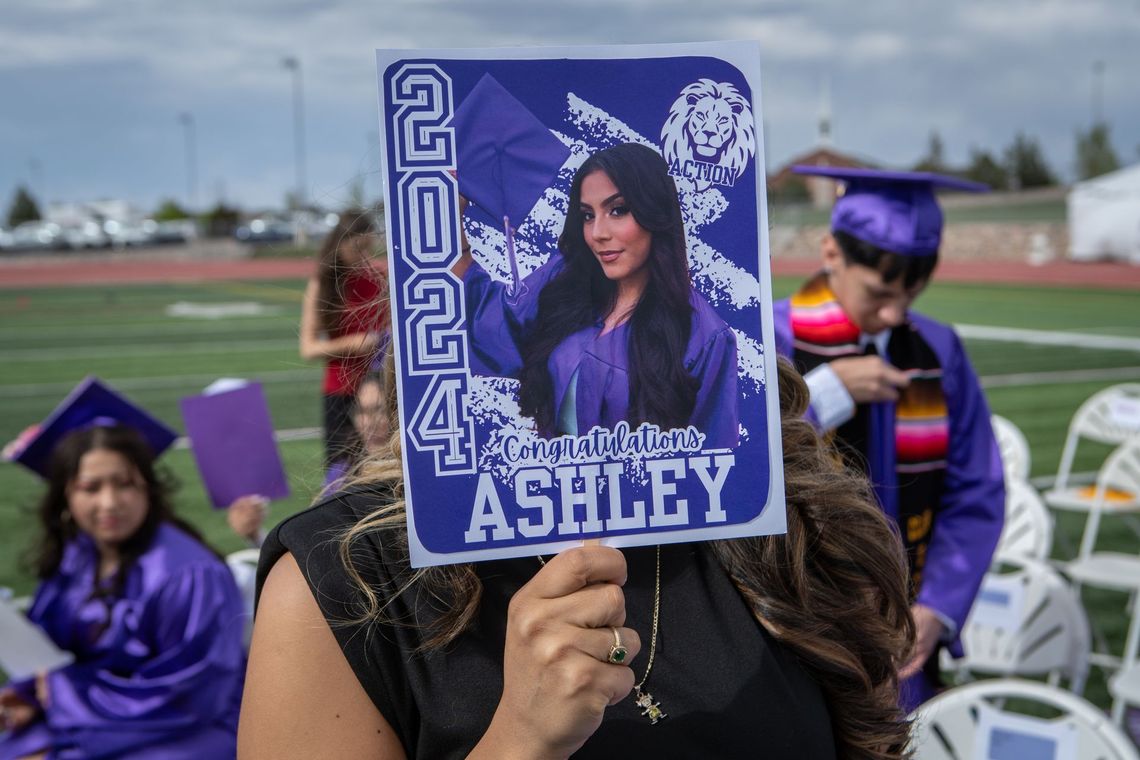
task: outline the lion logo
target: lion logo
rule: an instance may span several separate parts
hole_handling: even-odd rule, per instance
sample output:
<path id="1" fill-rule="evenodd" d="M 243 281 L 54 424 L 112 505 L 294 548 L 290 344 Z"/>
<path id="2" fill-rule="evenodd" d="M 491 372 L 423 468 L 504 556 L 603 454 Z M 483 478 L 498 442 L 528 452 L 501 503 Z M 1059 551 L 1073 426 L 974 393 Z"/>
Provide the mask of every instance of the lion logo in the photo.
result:
<path id="1" fill-rule="evenodd" d="M 755 139 L 753 118 L 749 104 L 733 84 L 703 78 L 684 88 L 672 105 L 661 132 L 663 154 L 670 166 L 670 174 L 692 180 L 698 193 L 716 185 L 731 187 L 742 174 L 755 151 Z"/>

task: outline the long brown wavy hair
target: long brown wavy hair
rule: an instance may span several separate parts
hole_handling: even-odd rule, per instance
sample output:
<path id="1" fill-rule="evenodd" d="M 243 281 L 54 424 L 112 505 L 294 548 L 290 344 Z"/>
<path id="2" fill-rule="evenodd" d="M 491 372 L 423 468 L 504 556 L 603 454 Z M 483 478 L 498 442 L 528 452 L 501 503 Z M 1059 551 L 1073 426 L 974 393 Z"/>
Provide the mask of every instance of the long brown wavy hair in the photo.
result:
<path id="1" fill-rule="evenodd" d="M 823 691 L 828 705 L 839 758 L 888 760 L 907 756 L 908 723 L 898 704 L 898 670 L 913 644 L 915 630 L 909 607 L 906 566 L 900 537 L 877 506 L 865 477 L 843 466 L 803 416 L 808 404 L 808 390 L 799 374 L 782 358 L 778 363 L 788 534 L 712 542 L 712 549 L 761 625 L 794 654 Z M 386 503 L 347 531 L 340 543 L 340 556 L 360 596 L 360 618 L 345 623 L 358 624 L 383 619 L 388 602 L 413 587 L 439 600 L 443 613 L 424 633 L 424 651 L 443 647 L 468 630 L 478 612 L 483 587 L 471 564 L 432 567 L 401 573 L 395 588 L 374 589 L 364 582 L 355 565 L 370 561 L 357 539 L 382 531 L 388 546 L 406 556 L 407 546 L 399 436 L 392 436 L 390 451 L 363 464 L 354 481 L 380 488 Z M 396 413 L 391 361 L 387 362 L 389 412 Z"/>
<path id="2" fill-rule="evenodd" d="M 676 186 L 665 160 L 656 150 L 637 143 L 621 143 L 592 154 L 582 163 L 571 181 L 566 219 L 557 244 L 565 267 L 540 291 L 535 327 L 521 343 L 522 368 L 519 375 L 519 403 L 522 414 L 534 417 L 539 432 L 552 433 L 555 427 L 554 387 L 549 368 L 550 355 L 568 338 L 613 311 L 618 285 L 607 277 L 585 238 L 581 194 L 584 179 L 600 171 L 619 189 L 624 205 L 639 227 L 650 233 L 650 253 L 644 266 L 649 273 L 644 291 L 630 315 L 628 386 L 630 403 L 626 418 L 632 430 L 646 420 L 666 429 L 689 425 L 700 384 L 685 368 L 683 358 L 690 339 L 693 312 L 684 225 Z"/>
<path id="3" fill-rule="evenodd" d="M 351 274 L 359 267 L 370 266 L 369 262 L 351 265 L 343 261 L 340 252 L 342 247 L 356 237 L 377 234 L 378 230 L 370 212 L 364 209 L 346 209 L 340 213 L 337 223 L 324 239 L 318 252 L 316 277 L 318 284 L 318 311 L 321 328 L 327 331 L 334 330 L 342 320 L 346 301 L 345 287 Z"/>

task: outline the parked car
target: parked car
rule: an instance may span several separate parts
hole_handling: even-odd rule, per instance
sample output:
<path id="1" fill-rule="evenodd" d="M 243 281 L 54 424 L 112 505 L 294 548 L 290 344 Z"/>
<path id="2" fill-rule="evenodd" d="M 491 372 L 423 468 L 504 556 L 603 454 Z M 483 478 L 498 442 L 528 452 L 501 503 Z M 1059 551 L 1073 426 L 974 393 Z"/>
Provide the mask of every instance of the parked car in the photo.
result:
<path id="1" fill-rule="evenodd" d="M 152 220 L 128 220 L 109 219 L 103 223 L 103 230 L 108 236 L 113 247 L 118 248 L 147 245 L 152 242 L 153 235 L 157 227 L 157 223 Z"/>
<path id="2" fill-rule="evenodd" d="M 248 225 L 239 226 L 234 233 L 236 239 L 241 242 L 257 244 L 291 241 L 294 237 L 294 228 L 291 222 L 270 217 L 259 217 L 250 221 Z"/>
<path id="3" fill-rule="evenodd" d="M 152 237 L 152 242 L 156 244 L 175 244 L 188 242 L 197 238 L 197 228 L 193 220 L 173 220 L 157 222 L 157 226 Z"/>
<path id="4" fill-rule="evenodd" d="M 40 250 L 59 250 L 67 247 L 67 243 L 63 236 L 63 231 L 60 225 L 52 222 L 41 221 L 24 222 L 9 231 L 3 240 L 5 249 L 13 251 Z"/>
<path id="5" fill-rule="evenodd" d="M 61 225 L 62 229 L 62 236 L 68 248 L 75 249 L 95 249 L 109 247 L 112 242 L 111 238 L 105 233 L 102 225 L 93 219 L 81 223 Z"/>

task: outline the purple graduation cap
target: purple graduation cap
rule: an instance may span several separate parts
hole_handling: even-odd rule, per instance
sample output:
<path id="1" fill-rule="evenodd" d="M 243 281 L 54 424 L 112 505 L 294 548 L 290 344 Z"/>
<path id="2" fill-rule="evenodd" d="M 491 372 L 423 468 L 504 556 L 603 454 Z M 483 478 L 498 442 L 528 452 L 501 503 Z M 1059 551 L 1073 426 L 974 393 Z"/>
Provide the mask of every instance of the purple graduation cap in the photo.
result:
<path id="1" fill-rule="evenodd" d="M 933 192 L 938 187 L 971 192 L 986 192 L 990 188 L 983 184 L 929 172 L 908 172 L 836 167 L 797 165 L 792 170 L 799 174 L 831 178 L 845 183 L 845 189 L 834 205 L 831 218 L 831 231 L 842 231 L 881 249 L 904 256 L 928 256 L 938 253 L 944 217 Z"/>
<path id="2" fill-rule="evenodd" d="M 23 440 L 18 440 L 14 449 L 7 452 L 7 457 L 46 478 L 52 453 L 59 442 L 68 434 L 76 430 L 94 426 L 108 426 L 121 425 L 133 428 L 141 434 L 156 458 L 172 445 L 179 435 L 174 430 L 113 390 L 93 375 L 80 382 L 40 425 L 38 430 Z"/>
<path id="3" fill-rule="evenodd" d="M 514 290 L 520 282 L 513 242 L 513 225 L 521 224 L 550 185 L 571 152 L 539 119 L 490 75 L 486 73 L 457 108 L 452 118 L 457 152 L 457 177 L 461 194 L 504 226 Z"/>

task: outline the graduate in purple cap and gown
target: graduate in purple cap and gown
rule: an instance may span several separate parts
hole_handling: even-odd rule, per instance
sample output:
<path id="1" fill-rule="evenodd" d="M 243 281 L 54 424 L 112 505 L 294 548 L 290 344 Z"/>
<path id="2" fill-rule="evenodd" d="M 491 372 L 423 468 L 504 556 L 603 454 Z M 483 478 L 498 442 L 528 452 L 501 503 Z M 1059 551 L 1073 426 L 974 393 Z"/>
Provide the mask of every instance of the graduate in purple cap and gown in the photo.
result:
<path id="1" fill-rule="evenodd" d="M 35 554 L 35 567 L 41 579 L 27 616 L 61 648 L 74 654 L 73 664 L 0 688 L 0 754 L 4 760 L 42 754 L 52 758 L 223 758 L 235 755 L 236 727 L 245 662 L 242 601 L 228 567 L 201 540 L 196 531 L 173 515 L 165 486 L 154 471 L 154 451 L 164 449 L 175 437 L 160 423 L 126 426 L 100 412 L 77 416 L 73 410 L 55 416 L 27 452 L 43 449 L 46 438 L 50 457 L 15 458 L 47 477 L 47 490 L 38 508 L 44 534 Z"/>
<path id="2" fill-rule="evenodd" d="M 809 417 L 832 438 L 848 463 L 867 472 L 883 511 L 896 520 L 908 555 L 917 635 L 914 651 L 903 668 L 902 703 L 909 710 L 932 696 L 938 684 L 938 649 L 943 644 L 960 653 L 959 633 L 990 562 L 1005 519 L 1003 475 L 986 400 L 958 336 L 951 328 L 909 309 L 928 283 L 936 265 L 943 217 L 933 191 L 936 185 L 979 192 L 986 187 L 939 175 L 821 167 L 796 167 L 796 172 L 834 178 L 847 185 L 833 208 L 830 233 L 822 243 L 823 269 L 789 298 L 775 303 L 775 329 L 778 351 L 792 359 L 812 389 Z"/>
<path id="3" fill-rule="evenodd" d="M 664 160 L 655 150 L 636 144 L 620 144 L 593 154 L 580 166 L 571 184 L 567 217 L 555 256 L 522 281 L 514 294 L 473 261 L 464 239 L 464 255 L 454 271 L 464 279 L 472 370 L 479 374 L 519 378 L 519 406 L 545 436 L 586 434 L 594 425 L 609 428 L 624 420 L 634 428 L 646 421 L 665 429 L 693 426 L 706 436 L 704 448 L 734 448 L 739 438 L 736 335 L 690 283 L 683 225 L 676 188 Z"/>

